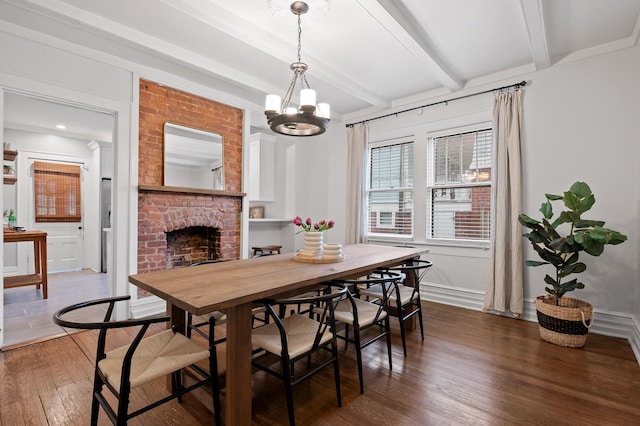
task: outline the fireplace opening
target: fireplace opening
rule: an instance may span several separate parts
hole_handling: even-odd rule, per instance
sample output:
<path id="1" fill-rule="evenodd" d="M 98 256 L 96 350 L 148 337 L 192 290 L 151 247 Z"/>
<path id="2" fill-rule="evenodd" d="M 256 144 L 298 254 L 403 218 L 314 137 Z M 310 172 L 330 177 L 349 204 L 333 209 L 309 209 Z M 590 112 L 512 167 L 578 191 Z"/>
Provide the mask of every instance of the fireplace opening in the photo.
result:
<path id="1" fill-rule="evenodd" d="M 170 269 L 190 265 L 197 262 L 221 258 L 220 247 L 219 229 L 202 226 L 193 226 L 174 231 L 166 232 L 167 247 L 166 254 L 166 269 Z"/>

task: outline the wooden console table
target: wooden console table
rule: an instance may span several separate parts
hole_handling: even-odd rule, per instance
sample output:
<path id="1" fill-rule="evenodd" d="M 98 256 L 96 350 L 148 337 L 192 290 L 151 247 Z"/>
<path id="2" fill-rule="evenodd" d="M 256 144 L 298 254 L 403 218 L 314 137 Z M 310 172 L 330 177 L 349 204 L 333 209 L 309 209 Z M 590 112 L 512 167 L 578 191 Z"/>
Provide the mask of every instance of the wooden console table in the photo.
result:
<path id="1" fill-rule="evenodd" d="M 4 288 L 10 288 L 24 286 L 35 285 L 38 290 L 42 284 L 43 299 L 48 299 L 47 276 L 47 243 L 46 241 L 47 233 L 42 231 L 35 230 L 18 232 L 13 230 L 4 229 L 4 243 L 25 242 L 33 242 L 34 246 L 34 259 L 35 273 L 31 274 L 15 276 L 4 277 Z"/>

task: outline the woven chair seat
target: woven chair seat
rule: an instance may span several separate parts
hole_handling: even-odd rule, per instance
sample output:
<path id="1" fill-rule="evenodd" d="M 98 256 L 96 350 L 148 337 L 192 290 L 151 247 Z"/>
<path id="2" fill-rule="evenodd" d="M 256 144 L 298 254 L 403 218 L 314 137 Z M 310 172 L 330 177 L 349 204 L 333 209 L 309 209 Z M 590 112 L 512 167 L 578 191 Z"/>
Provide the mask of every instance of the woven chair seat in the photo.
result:
<path id="1" fill-rule="evenodd" d="M 354 298 L 353 301 L 355 303 L 358 314 L 358 320 L 360 327 L 364 327 L 373 323 L 379 311 L 379 307 L 376 305 L 366 301 Z M 354 324 L 354 318 L 352 306 L 349 300 L 342 300 L 336 307 L 334 315 L 336 320 L 348 324 Z M 379 320 L 384 319 L 387 315 L 386 311 L 382 311 L 378 317 Z"/>
<path id="2" fill-rule="evenodd" d="M 281 320 L 286 332 L 289 357 L 294 358 L 310 350 L 313 346 L 319 326 L 318 322 L 300 314 L 294 313 L 293 315 L 286 317 Z M 275 323 L 271 323 L 254 329 L 252 333 L 252 344 L 262 348 L 278 356 L 282 355 L 282 344 L 279 330 Z M 332 333 L 328 328 L 323 334 L 320 340 L 320 345 L 332 339 Z"/>
<path id="3" fill-rule="evenodd" d="M 131 364 L 130 384 L 132 388 L 169 374 L 177 370 L 188 366 L 209 357 L 209 350 L 199 344 L 179 333 L 175 333 L 171 330 L 167 330 L 142 340 L 136 351 Z M 119 392 L 123 359 L 130 345 L 128 345 L 106 353 L 106 358 L 98 362 L 98 366 L 109 383 Z"/>
<path id="4" fill-rule="evenodd" d="M 214 312 L 206 314 L 199 315 L 199 318 L 201 318 L 205 321 L 208 321 L 213 316 L 216 325 L 221 325 L 226 323 L 228 318 L 226 312 L 222 311 L 214 311 Z M 259 306 L 252 308 L 252 315 L 262 313 L 267 311 L 263 306 Z"/>

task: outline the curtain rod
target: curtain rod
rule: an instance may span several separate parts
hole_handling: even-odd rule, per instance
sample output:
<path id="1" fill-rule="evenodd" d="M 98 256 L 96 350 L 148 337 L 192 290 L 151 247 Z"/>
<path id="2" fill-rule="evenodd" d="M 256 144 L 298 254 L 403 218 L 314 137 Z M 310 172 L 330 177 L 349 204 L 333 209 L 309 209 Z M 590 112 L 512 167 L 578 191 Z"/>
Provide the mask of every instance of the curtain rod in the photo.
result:
<path id="1" fill-rule="evenodd" d="M 424 105 L 411 108 L 392 113 L 387 114 L 380 116 L 351 123 L 346 124 L 346 127 L 353 127 L 354 125 L 361 124 L 380 119 L 408 112 L 415 110 L 433 106 L 441 104 L 447 104 L 450 102 L 467 98 L 479 95 L 502 90 L 513 88 L 518 88 L 526 86 L 527 82 L 523 80 L 521 82 L 510 85 L 492 89 L 483 91 L 454 98 L 429 104 Z"/>

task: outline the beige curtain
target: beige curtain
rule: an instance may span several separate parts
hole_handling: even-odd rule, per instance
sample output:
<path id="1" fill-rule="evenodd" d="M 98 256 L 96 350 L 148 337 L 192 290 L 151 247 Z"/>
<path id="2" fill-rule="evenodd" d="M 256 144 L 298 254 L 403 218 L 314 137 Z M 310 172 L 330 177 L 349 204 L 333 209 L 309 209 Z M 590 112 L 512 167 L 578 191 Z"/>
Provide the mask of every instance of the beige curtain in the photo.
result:
<path id="1" fill-rule="evenodd" d="M 493 218 L 491 226 L 491 247 L 489 261 L 489 275 L 485 295 L 483 311 L 497 311 L 503 313 L 509 310 L 516 318 L 523 314 L 523 272 L 522 231 L 517 219 L 521 209 L 521 153 L 520 149 L 521 105 L 521 90 L 510 90 L 495 94 L 493 114 L 494 155 L 494 180 L 492 189 L 493 211 Z"/>
<path id="2" fill-rule="evenodd" d="M 365 123 L 348 127 L 347 132 L 348 157 L 347 160 L 347 175 L 346 232 L 345 243 L 349 244 L 362 243 L 366 242 L 366 180 L 367 142 L 368 128 Z"/>

